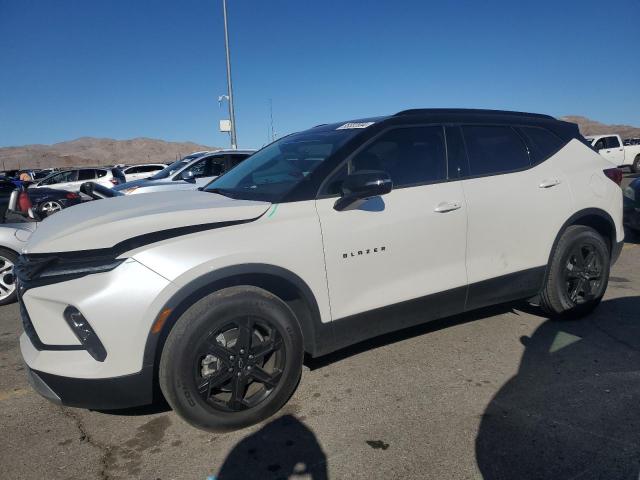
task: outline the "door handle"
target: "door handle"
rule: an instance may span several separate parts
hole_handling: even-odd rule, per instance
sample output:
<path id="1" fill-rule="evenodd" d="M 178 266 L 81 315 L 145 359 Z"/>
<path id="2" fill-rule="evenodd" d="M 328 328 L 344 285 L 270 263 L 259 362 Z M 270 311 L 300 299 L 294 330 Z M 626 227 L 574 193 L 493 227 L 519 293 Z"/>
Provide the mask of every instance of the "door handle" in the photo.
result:
<path id="1" fill-rule="evenodd" d="M 456 210 L 461 208 L 462 205 L 461 202 L 454 201 L 452 202 L 442 202 L 440 203 L 434 208 L 434 212 L 440 213 L 444 213 Z"/>
<path id="2" fill-rule="evenodd" d="M 539 188 L 549 188 L 557 185 L 561 183 L 560 179 L 554 178 L 556 179 L 550 179 L 542 181 L 539 185 Z"/>

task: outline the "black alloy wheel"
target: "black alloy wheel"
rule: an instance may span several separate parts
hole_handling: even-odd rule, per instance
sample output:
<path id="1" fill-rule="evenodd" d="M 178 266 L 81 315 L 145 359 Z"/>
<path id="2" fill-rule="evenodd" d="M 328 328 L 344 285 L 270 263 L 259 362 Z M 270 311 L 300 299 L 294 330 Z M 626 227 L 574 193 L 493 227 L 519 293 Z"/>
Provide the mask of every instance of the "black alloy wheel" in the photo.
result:
<path id="1" fill-rule="evenodd" d="M 235 319 L 204 338 L 196 351 L 194 367 L 194 379 L 198 391 L 202 398 L 213 407 L 222 411 L 239 411 L 254 407 L 265 400 L 274 390 L 281 380 L 286 358 L 282 338 L 276 328 L 263 319 L 248 316 Z"/>
<path id="2" fill-rule="evenodd" d="M 593 244 L 587 243 L 580 243 L 574 247 L 569 256 L 565 268 L 565 275 L 568 298 L 576 305 L 583 304 L 594 299 L 599 291 L 603 278 L 603 265 L 605 260 Z"/>

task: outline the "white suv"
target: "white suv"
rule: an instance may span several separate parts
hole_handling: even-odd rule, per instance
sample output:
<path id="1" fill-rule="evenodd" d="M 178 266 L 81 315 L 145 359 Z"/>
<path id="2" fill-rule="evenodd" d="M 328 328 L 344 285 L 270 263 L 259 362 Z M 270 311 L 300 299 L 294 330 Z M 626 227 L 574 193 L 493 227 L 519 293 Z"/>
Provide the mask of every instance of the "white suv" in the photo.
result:
<path id="1" fill-rule="evenodd" d="M 598 306 L 607 286 L 610 266 L 618 257 L 623 241 L 620 171 L 586 145 L 576 126 L 544 115 L 476 110 L 409 110 L 390 116 L 323 125 L 282 138 L 261 150 L 202 190 L 125 196 L 73 207 L 44 222 L 32 235 L 15 268 L 25 333 L 19 342 L 32 384 L 44 397 L 69 405 L 100 409 L 124 407 L 151 402 L 157 385 L 176 412 L 196 427 L 216 431 L 235 429 L 263 420 L 285 405 L 299 381 L 304 353 L 314 357 L 390 331 L 501 302 L 530 298 L 552 317 L 582 316 Z"/>

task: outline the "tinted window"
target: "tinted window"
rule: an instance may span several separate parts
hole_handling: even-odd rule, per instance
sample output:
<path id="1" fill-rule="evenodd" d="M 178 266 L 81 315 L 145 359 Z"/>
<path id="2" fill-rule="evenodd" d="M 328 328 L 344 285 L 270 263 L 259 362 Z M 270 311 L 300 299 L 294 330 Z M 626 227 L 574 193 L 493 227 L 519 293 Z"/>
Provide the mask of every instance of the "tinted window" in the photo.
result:
<path id="1" fill-rule="evenodd" d="M 469 175 L 469 166 L 461 130 L 460 127 L 446 127 L 446 134 L 448 161 L 448 166 L 449 178 L 457 178 L 464 177 Z"/>
<path id="2" fill-rule="evenodd" d="M 159 166 L 155 166 L 151 165 L 152 166 L 145 166 L 139 167 L 138 172 L 143 173 L 155 172 L 156 171 L 162 170 L 163 167 Z"/>
<path id="3" fill-rule="evenodd" d="M 617 137 L 615 136 L 610 136 L 605 138 L 606 142 L 606 148 L 616 148 L 620 147 L 620 143 Z"/>
<path id="4" fill-rule="evenodd" d="M 469 159 L 471 176 L 501 173 L 520 169 L 530 166 L 530 161 L 524 143 L 514 129 L 504 126 L 463 126 L 463 131 Z"/>
<path id="5" fill-rule="evenodd" d="M 224 158 L 219 156 L 209 157 L 197 162 L 189 168 L 194 174 L 194 178 L 198 178 L 216 176 L 220 175 L 223 170 L 224 162 Z"/>
<path id="6" fill-rule="evenodd" d="M 365 170 L 381 170 L 386 172 L 390 175 L 395 188 L 412 185 L 443 180 L 447 178 L 443 127 L 431 126 L 427 127 L 418 127 L 398 128 L 385 132 L 352 158 L 349 163 L 349 173 Z"/>
<path id="7" fill-rule="evenodd" d="M 231 168 L 232 168 L 240 163 L 248 157 L 250 155 L 243 154 L 241 155 L 231 155 L 230 158 L 231 164 Z"/>
<path id="8" fill-rule="evenodd" d="M 598 151 L 605 148 L 605 140 L 606 139 L 602 138 L 595 143 L 594 148 L 597 152 Z"/>
<path id="9" fill-rule="evenodd" d="M 78 172 L 78 181 L 82 181 L 91 180 L 96 178 L 96 171 L 92 169 L 83 169 Z"/>
<path id="10" fill-rule="evenodd" d="M 131 167 L 125 170 L 126 175 L 127 174 L 134 174 L 139 173 L 142 171 L 142 167 Z"/>
<path id="11" fill-rule="evenodd" d="M 50 185 L 54 184 L 71 182 L 76 181 L 77 177 L 77 171 L 67 171 L 61 172 L 53 175 L 43 180 L 42 183 L 44 185 Z"/>
<path id="12" fill-rule="evenodd" d="M 532 163 L 536 164 L 545 160 L 554 154 L 564 146 L 564 142 L 558 137 L 549 131 L 543 128 L 527 127 L 519 128 L 528 143 Z"/>

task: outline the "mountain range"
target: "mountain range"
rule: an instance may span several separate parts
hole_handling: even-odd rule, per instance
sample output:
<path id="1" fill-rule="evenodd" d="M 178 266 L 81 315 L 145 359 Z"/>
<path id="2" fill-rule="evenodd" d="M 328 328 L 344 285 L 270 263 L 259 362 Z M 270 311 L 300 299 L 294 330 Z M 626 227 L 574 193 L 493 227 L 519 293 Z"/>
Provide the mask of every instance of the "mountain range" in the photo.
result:
<path id="1" fill-rule="evenodd" d="M 191 142 L 172 142 L 148 138 L 135 138 L 127 140 L 117 140 L 106 138 L 83 137 L 74 140 L 48 145 L 29 145 L 0 148 L 0 166 L 2 170 L 22 168 L 34 168 L 88 166 L 170 162 L 194 151 L 211 150 L 218 150 L 220 147 L 202 145 Z M 640 138 L 640 128 L 627 125 L 610 125 L 598 122 L 582 116 L 566 116 L 561 119 L 578 124 L 582 135 L 617 133 L 624 138 Z"/>
<path id="2" fill-rule="evenodd" d="M 117 140 L 106 138 L 83 137 L 75 140 L 48 145 L 39 144 L 0 148 L 0 168 L 4 170 L 22 168 L 35 168 L 112 165 L 119 164 L 161 163 L 173 161 L 194 151 L 211 150 L 217 150 L 222 148 L 197 144 L 192 142 L 170 142 L 158 139 L 144 138 L 137 138 L 126 140 Z"/>

